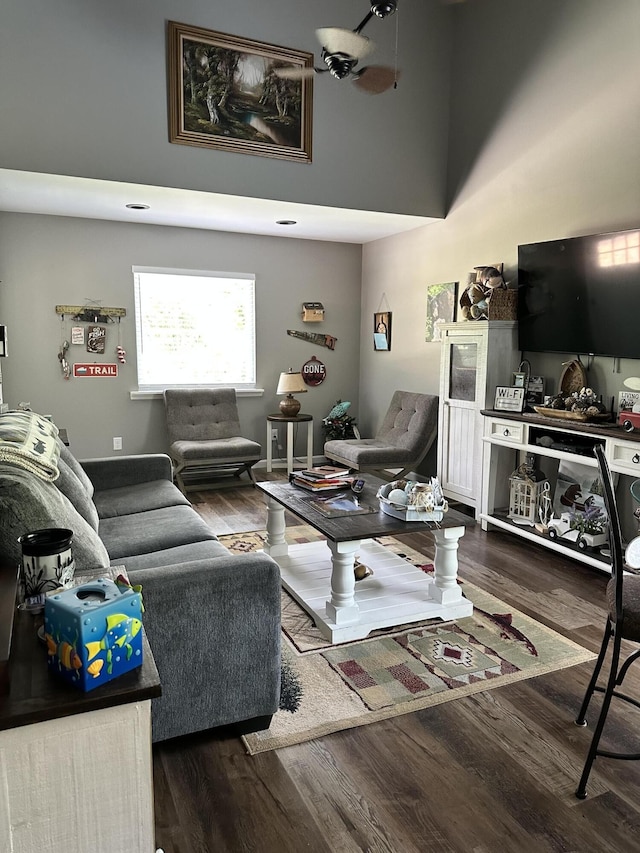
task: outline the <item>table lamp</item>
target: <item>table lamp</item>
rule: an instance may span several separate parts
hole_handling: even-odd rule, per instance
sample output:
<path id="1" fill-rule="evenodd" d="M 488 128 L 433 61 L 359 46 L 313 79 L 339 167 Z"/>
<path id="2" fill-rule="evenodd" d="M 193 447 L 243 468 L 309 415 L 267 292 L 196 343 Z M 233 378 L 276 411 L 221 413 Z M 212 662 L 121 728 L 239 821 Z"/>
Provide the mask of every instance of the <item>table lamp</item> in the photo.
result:
<path id="1" fill-rule="evenodd" d="M 300 372 L 295 372 L 290 368 L 288 372 L 281 372 L 276 394 L 281 395 L 286 395 L 281 401 L 279 405 L 280 411 L 286 417 L 293 417 L 297 415 L 300 409 L 301 405 L 299 401 L 293 397 L 293 393 L 306 393 L 307 389 L 305 386 L 304 381 Z"/>

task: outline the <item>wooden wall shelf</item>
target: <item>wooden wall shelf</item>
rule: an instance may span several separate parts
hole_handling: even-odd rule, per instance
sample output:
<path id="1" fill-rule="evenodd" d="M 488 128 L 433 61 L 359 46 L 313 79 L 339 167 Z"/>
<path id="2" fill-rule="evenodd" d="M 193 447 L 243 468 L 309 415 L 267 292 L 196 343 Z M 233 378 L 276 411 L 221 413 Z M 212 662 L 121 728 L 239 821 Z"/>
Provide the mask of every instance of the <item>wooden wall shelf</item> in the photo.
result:
<path id="1" fill-rule="evenodd" d="M 126 316 L 126 309 L 115 307 L 92 306 L 82 305 L 55 305 L 55 312 L 60 315 L 68 315 L 80 322 L 98 323 L 113 322 Z"/>

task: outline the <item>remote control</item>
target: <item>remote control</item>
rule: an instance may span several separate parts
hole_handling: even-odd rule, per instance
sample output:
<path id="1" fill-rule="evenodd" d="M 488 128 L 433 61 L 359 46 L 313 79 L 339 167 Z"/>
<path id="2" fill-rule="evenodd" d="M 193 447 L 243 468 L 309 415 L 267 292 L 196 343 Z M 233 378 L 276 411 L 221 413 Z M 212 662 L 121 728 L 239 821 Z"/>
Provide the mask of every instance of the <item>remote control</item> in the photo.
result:
<path id="1" fill-rule="evenodd" d="M 351 490 L 355 493 L 353 494 L 359 495 L 363 491 L 365 484 L 364 479 L 356 479 L 351 486 Z"/>

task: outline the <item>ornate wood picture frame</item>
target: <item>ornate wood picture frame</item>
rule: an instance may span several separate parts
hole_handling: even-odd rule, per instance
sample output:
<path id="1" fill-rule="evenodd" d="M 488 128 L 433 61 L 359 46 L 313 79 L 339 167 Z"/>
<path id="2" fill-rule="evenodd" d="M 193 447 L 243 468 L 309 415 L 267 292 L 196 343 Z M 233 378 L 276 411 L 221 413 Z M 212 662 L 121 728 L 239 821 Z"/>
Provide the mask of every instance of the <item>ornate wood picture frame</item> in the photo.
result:
<path id="1" fill-rule="evenodd" d="M 274 75 L 274 69 L 281 67 L 313 68 L 313 54 L 170 21 L 167 32 L 169 77 L 169 142 L 311 163 L 313 76 L 298 79 L 284 79 Z"/>

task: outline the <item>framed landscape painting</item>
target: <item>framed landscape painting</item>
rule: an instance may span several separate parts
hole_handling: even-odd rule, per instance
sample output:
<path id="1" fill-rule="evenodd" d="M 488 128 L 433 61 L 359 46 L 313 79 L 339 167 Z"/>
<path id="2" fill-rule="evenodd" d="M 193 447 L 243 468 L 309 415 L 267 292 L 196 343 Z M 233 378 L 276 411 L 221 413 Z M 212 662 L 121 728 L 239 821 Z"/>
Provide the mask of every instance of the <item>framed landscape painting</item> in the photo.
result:
<path id="1" fill-rule="evenodd" d="M 287 67 L 304 76 L 304 69 L 313 68 L 313 54 L 170 21 L 168 27 L 169 99 L 170 142 L 307 162 L 311 162 L 313 76 L 287 80 L 276 75 L 276 69 Z"/>

